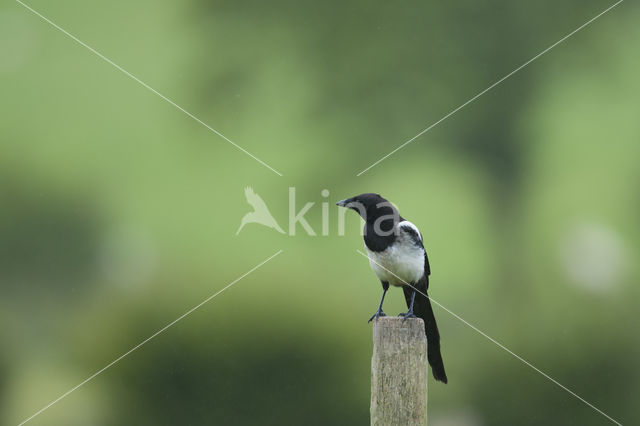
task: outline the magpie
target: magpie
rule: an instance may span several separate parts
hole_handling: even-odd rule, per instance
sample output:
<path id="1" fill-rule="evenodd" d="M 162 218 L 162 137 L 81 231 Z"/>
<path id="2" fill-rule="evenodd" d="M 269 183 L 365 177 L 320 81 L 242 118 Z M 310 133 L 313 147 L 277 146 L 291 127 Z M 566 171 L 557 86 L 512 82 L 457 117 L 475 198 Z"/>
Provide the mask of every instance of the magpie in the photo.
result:
<path id="1" fill-rule="evenodd" d="M 448 383 L 440 350 L 440 337 L 434 314 L 427 293 L 429 283 L 430 267 L 426 251 L 424 248 L 422 235 L 416 226 L 403 218 L 391 203 L 378 194 L 372 193 L 365 193 L 338 202 L 336 205 L 354 210 L 365 220 L 363 236 L 365 247 L 371 268 L 382 284 L 383 293 L 377 310 L 369 320 L 370 321 L 386 315 L 382 309 L 383 302 L 390 285 L 402 287 L 407 305 L 409 311 L 399 314 L 403 319 L 418 317 L 423 319 L 428 346 L 427 357 L 435 380 Z"/>

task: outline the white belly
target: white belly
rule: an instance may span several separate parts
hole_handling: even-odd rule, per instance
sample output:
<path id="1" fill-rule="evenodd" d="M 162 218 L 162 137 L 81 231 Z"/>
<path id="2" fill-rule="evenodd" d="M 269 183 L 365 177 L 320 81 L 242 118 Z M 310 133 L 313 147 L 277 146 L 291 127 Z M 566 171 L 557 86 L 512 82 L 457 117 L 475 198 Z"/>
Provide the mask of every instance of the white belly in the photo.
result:
<path id="1" fill-rule="evenodd" d="M 368 255 L 371 267 L 376 275 L 380 280 L 396 286 L 401 286 L 407 284 L 414 284 L 420 280 L 424 273 L 424 253 L 423 249 L 407 241 L 406 243 L 394 244 L 381 252 L 374 252 L 365 247 Z"/>

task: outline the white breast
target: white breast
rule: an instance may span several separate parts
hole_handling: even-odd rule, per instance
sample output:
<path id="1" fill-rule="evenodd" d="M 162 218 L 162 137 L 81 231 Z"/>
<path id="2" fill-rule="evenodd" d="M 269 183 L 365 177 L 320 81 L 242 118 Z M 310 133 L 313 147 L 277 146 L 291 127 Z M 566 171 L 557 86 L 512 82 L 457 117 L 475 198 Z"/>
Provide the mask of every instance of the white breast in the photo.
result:
<path id="1" fill-rule="evenodd" d="M 392 285 L 401 286 L 406 283 L 413 284 L 417 282 L 424 275 L 424 250 L 420 245 L 416 245 L 412 238 L 407 232 L 402 230 L 402 226 L 408 225 L 417 231 L 416 226 L 407 221 L 403 221 L 398 224 L 398 229 L 396 241 L 384 251 L 380 252 L 374 252 L 369 250 L 365 245 L 372 270 L 380 280 L 388 282 Z"/>

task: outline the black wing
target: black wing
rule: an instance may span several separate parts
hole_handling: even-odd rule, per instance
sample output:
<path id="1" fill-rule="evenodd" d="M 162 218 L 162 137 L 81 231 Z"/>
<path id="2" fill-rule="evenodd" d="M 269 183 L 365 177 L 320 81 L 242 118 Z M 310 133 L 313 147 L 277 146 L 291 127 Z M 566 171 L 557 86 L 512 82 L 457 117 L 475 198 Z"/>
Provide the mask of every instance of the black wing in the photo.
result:
<path id="1" fill-rule="evenodd" d="M 428 287 L 428 278 L 431 273 L 430 266 L 426 250 L 425 248 L 424 255 L 424 267 L 427 284 L 427 289 Z"/>

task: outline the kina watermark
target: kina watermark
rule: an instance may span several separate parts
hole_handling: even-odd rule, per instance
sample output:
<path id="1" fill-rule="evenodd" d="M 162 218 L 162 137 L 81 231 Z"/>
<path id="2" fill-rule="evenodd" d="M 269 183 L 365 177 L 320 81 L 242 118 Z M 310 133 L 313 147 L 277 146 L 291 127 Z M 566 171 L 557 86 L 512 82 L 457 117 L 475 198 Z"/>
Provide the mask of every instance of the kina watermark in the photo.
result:
<path id="1" fill-rule="evenodd" d="M 398 224 L 401 219 L 395 206 L 386 200 L 372 205 L 367 205 L 354 198 L 334 202 L 329 199 L 330 193 L 329 189 L 323 189 L 320 193 L 320 201 L 308 201 L 303 204 L 297 199 L 295 187 L 288 187 L 288 217 L 286 222 L 287 226 L 286 230 L 281 226 L 279 221 L 274 217 L 263 198 L 251 187 L 246 187 L 244 193 L 247 203 L 253 208 L 241 218 L 236 234 L 237 236 L 247 225 L 258 224 L 270 228 L 282 234 L 295 236 L 299 229 L 310 236 L 328 236 L 333 229 L 330 225 L 331 219 L 334 215 L 331 209 L 337 209 L 337 225 L 335 229 L 338 236 L 345 236 L 345 216 L 348 210 L 355 210 L 366 223 L 367 215 L 375 213 L 376 220 L 370 226 L 376 235 L 384 236 L 393 234 L 397 229 L 393 226 L 386 226 L 390 224 Z M 320 208 L 320 229 L 319 234 L 310 223 L 306 216 L 317 211 L 317 203 Z M 361 227 L 361 235 L 366 234 L 368 227 Z M 381 210 L 385 214 L 380 214 Z"/>

